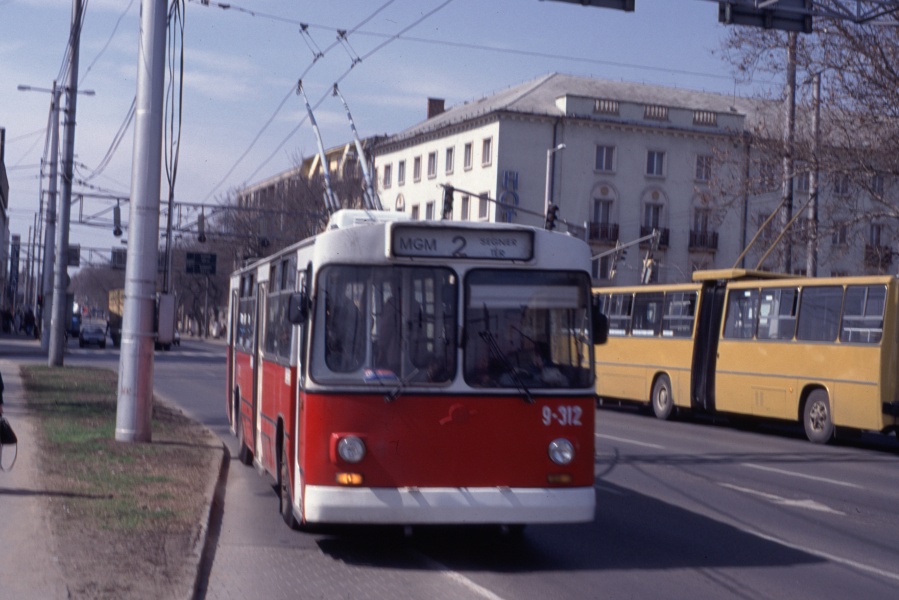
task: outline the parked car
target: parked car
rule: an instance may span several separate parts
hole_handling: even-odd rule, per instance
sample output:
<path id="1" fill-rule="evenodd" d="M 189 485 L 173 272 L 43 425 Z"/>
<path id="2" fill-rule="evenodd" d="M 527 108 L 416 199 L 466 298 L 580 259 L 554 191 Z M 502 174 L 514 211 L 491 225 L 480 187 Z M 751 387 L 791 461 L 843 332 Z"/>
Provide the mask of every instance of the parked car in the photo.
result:
<path id="1" fill-rule="evenodd" d="M 78 335 L 79 339 L 79 347 L 83 348 L 88 345 L 95 344 L 104 349 L 106 345 L 106 330 L 104 325 L 91 323 L 89 324 L 82 324 Z"/>

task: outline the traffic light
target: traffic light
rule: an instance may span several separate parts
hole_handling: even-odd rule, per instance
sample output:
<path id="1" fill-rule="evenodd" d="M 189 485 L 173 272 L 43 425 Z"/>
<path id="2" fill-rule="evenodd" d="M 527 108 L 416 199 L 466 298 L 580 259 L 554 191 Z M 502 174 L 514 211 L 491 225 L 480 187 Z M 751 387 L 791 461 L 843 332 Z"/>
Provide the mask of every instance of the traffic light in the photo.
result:
<path id="1" fill-rule="evenodd" d="M 451 220 L 453 212 L 453 205 L 454 187 L 450 185 L 444 185 L 443 210 L 442 216 L 443 220 Z"/>
<path id="2" fill-rule="evenodd" d="M 554 230 L 556 223 L 557 215 L 559 207 L 555 205 L 550 205 L 547 211 L 545 223 L 545 229 L 550 230 Z"/>
<path id="3" fill-rule="evenodd" d="M 198 229 L 198 241 L 201 243 L 205 243 L 207 239 L 205 233 L 205 216 L 202 212 L 198 217 L 197 223 Z"/>
<path id="4" fill-rule="evenodd" d="M 113 232 L 115 237 L 119 237 L 122 235 L 121 220 L 121 216 L 120 207 L 118 203 L 113 209 L 114 232 Z"/>

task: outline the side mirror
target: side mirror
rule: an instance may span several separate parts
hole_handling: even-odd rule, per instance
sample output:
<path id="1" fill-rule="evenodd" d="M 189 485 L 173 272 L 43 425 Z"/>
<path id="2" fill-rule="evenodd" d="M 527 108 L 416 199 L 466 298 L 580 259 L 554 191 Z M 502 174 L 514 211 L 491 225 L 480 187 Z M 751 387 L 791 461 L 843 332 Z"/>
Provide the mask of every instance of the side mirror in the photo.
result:
<path id="1" fill-rule="evenodd" d="M 594 305 L 592 318 L 593 326 L 593 341 L 594 345 L 601 345 L 607 342 L 609 330 L 609 322 L 608 317 L 600 312 L 598 305 Z"/>
<path id="2" fill-rule="evenodd" d="M 305 323 L 309 315 L 309 311 L 308 307 L 309 303 L 307 295 L 303 292 L 297 292 L 290 295 L 289 299 L 287 316 L 288 320 L 291 324 L 297 325 Z"/>

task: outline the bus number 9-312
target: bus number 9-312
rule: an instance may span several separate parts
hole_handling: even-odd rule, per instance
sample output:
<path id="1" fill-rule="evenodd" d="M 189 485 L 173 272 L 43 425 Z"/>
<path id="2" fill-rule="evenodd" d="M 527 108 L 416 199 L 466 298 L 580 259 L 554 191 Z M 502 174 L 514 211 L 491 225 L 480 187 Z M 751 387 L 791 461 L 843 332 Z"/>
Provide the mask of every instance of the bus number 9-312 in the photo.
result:
<path id="1" fill-rule="evenodd" d="M 554 422 L 562 426 L 581 426 L 582 407 L 578 406 L 559 406 L 555 411 L 549 406 L 544 406 L 542 410 L 543 424 L 549 426 Z"/>

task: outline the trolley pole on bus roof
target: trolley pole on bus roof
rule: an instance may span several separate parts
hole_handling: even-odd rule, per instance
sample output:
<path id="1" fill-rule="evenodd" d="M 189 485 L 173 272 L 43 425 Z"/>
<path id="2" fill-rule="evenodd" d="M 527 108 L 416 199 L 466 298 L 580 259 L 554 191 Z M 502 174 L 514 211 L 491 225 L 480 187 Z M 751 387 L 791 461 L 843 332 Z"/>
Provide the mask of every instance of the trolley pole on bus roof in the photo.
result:
<path id="1" fill-rule="evenodd" d="M 133 152 L 129 236 L 126 268 L 122 334 L 118 383 L 115 440 L 126 442 L 151 442 L 151 426 L 154 360 L 153 317 L 155 302 L 159 225 L 161 165 L 167 0 L 141 0 L 135 132 Z"/>

